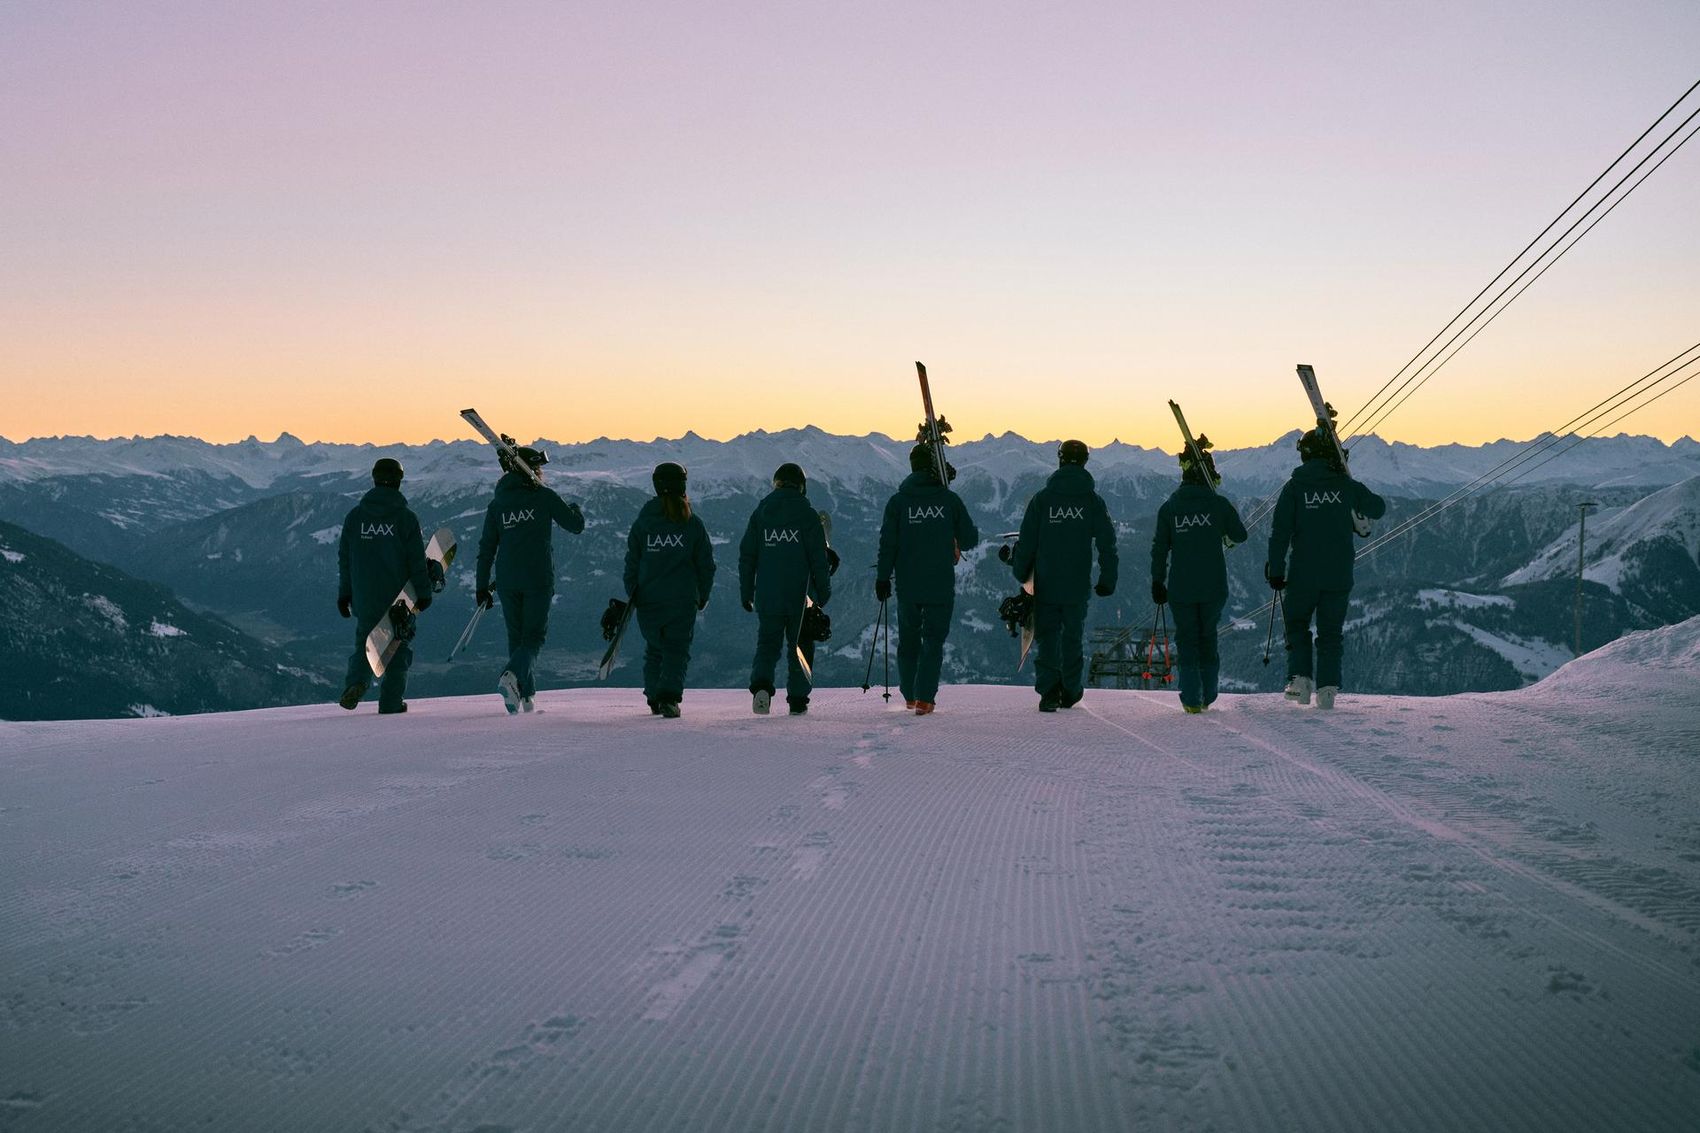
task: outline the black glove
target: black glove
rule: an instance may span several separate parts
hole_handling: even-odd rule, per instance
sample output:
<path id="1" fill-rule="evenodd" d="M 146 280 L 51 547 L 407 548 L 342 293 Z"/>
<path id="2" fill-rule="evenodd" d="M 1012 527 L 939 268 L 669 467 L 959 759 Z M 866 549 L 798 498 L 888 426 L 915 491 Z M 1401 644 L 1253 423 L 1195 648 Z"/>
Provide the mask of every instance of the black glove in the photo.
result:
<path id="1" fill-rule="evenodd" d="M 1114 592 L 1114 586 L 1105 583 L 1101 579 L 1094 588 L 1094 592 L 1100 597 L 1105 598 L 1112 596 Z"/>
<path id="2" fill-rule="evenodd" d="M 1282 575 L 1271 573 L 1269 564 L 1266 563 L 1264 569 L 1265 577 L 1271 589 L 1278 592 L 1284 589 L 1286 584 L 1286 578 Z"/>
<path id="3" fill-rule="evenodd" d="M 744 612 L 754 612 L 753 600 L 746 599 L 741 602 Z"/>
<path id="4" fill-rule="evenodd" d="M 428 591 L 417 596 L 415 604 L 415 613 L 422 612 L 429 608 L 434 599 L 432 594 Z"/>
<path id="5" fill-rule="evenodd" d="M 427 565 L 428 577 L 431 584 L 432 593 L 441 593 L 445 587 L 446 581 L 445 570 L 443 564 L 435 560 L 427 559 Z"/>
<path id="6" fill-rule="evenodd" d="M 341 616 L 346 619 L 352 617 L 352 597 L 344 595 L 337 598 L 337 608 Z"/>
<path id="7" fill-rule="evenodd" d="M 889 579 L 878 579 L 875 583 L 875 591 L 876 599 L 881 602 L 885 602 L 890 598 L 892 591 L 892 585 Z"/>
<path id="8" fill-rule="evenodd" d="M 829 576 L 834 575 L 839 568 L 840 562 L 840 557 L 836 551 L 830 547 L 827 547 L 826 552 Z"/>
<path id="9" fill-rule="evenodd" d="M 494 597 L 492 593 L 488 588 L 483 589 L 478 589 L 475 596 L 475 605 L 487 610 L 493 607 L 494 603 Z"/>
<path id="10" fill-rule="evenodd" d="M 999 548 L 998 557 L 1003 563 L 1010 563 L 1012 556 L 1012 547 L 1008 544 L 1004 544 Z"/>
<path id="11" fill-rule="evenodd" d="M 1151 592 L 1152 598 L 1155 604 L 1160 606 L 1166 604 L 1167 598 L 1167 590 L 1166 585 L 1162 582 L 1154 579 L 1151 584 Z"/>

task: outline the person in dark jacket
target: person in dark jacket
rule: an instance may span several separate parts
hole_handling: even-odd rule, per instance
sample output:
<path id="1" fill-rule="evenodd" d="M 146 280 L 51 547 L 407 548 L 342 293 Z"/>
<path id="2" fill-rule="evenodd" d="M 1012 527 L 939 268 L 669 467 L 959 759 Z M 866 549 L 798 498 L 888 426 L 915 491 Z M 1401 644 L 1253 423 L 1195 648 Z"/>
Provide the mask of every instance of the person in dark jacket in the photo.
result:
<path id="1" fill-rule="evenodd" d="M 1302 704 L 1308 704 L 1314 688 L 1318 708 L 1332 708 L 1342 680 L 1343 629 L 1353 584 L 1354 536 L 1353 511 L 1369 519 L 1381 518 L 1387 510 L 1385 501 L 1341 468 L 1329 437 L 1314 428 L 1299 440 L 1301 463 L 1281 490 L 1274 512 L 1264 576 L 1274 591 L 1285 591 L 1285 624 L 1288 683 L 1284 695 Z M 1312 617 L 1316 625 L 1314 655 L 1311 628 Z"/>
<path id="2" fill-rule="evenodd" d="M 418 610 L 424 610 L 432 602 L 432 580 L 419 521 L 399 489 L 405 472 L 399 462 L 389 457 L 377 460 L 372 471 L 373 486 L 345 518 L 339 542 L 338 610 L 342 617 L 356 620 L 355 648 L 347 667 L 344 690 L 338 704 L 351 711 L 358 705 L 374 677 L 364 649 L 369 633 L 387 614 L 405 584 L 412 583 Z M 387 665 L 380 686 L 379 713 L 386 714 L 406 712 L 405 688 L 413 651 L 404 639 Z"/>
<path id="3" fill-rule="evenodd" d="M 805 474 L 798 465 L 786 462 L 773 476 L 774 490 L 760 502 L 751 517 L 740 544 L 739 565 L 740 597 L 744 610 L 758 614 L 758 633 L 749 686 L 754 712 L 766 714 L 775 693 L 773 674 L 782 648 L 787 653 L 787 699 L 791 715 L 807 712 L 812 683 L 797 656 L 797 641 L 807 599 L 823 607 L 831 595 L 829 556 L 821 516 L 807 503 Z M 813 665 L 813 641 L 802 643 L 803 656 Z"/>
<path id="4" fill-rule="evenodd" d="M 1221 481 L 1203 435 L 1198 438 L 1203 465 L 1194 460 L 1190 448 L 1179 453 L 1183 482 L 1159 508 L 1151 547 L 1151 595 L 1157 605 L 1169 604 L 1174 619 L 1180 701 L 1188 714 L 1201 712 L 1217 699 L 1219 667 L 1218 624 L 1228 593 L 1224 547 L 1246 541 L 1247 531 L 1233 504 L 1215 489 Z"/>
<path id="5" fill-rule="evenodd" d="M 541 468 L 547 464 L 547 454 L 533 447 L 519 447 L 518 457 L 537 478 L 514 466 L 504 453 L 502 460 L 504 471 L 487 510 L 479 547 L 476 576 L 476 603 L 488 610 L 499 595 L 511 654 L 497 682 L 509 714 L 533 711 L 535 691 L 534 662 L 545 641 L 555 586 L 552 539 L 555 525 L 577 535 L 586 527 L 581 509 L 541 483 Z"/>
<path id="6" fill-rule="evenodd" d="M 907 706 L 922 716 L 935 711 L 945 641 L 950 633 L 955 594 L 954 564 L 979 541 L 979 533 L 960 497 L 939 480 L 932 447 L 918 443 L 909 454 L 912 471 L 886 505 L 879 540 L 875 592 L 882 603 L 892 597 L 894 572 L 898 602 L 898 653 L 899 685 Z"/>
<path id="7" fill-rule="evenodd" d="M 685 467 L 671 461 L 658 466 L 651 477 L 657 496 L 643 506 L 629 533 L 624 570 L 624 586 L 646 644 L 643 666 L 644 694 L 652 713 L 671 718 L 678 718 L 698 612 L 707 604 L 716 568 L 711 541 L 703 522 L 693 513 L 686 490 L 687 474 Z"/>
<path id="8" fill-rule="evenodd" d="M 1009 562 L 1018 582 L 1033 581 L 1033 617 L 1036 658 L 1035 687 L 1040 696 L 1039 711 L 1050 712 L 1075 705 L 1083 696 L 1083 630 L 1090 592 L 1106 598 L 1114 593 L 1119 573 L 1114 525 L 1086 467 L 1090 451 L 1082 441 L 1068 440 L 1059 447 L 1059 468 L 1028 504 Z M 1094 587 L 1091 581 L 1093 544 L 1097 544 L 1098 580 Z"/>

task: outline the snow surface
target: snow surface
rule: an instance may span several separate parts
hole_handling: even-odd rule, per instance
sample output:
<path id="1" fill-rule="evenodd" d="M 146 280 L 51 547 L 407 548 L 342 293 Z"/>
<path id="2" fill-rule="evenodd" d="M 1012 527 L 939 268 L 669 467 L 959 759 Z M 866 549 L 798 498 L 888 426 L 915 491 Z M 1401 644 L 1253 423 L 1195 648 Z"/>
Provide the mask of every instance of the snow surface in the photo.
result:
<path id="1" fill-rule="evenodd" d="M 1700 618 L 1618 641 L 1520 692 L 1437 698 L 1346 697 L 1331 715 L 1263 696 L 1227 696 L 1204 717 L 1181 715 L 1171 694 L 1090 691 L 1080 708 L 1043 717 L 1017 688 L 946 687 L 938 715 L 918 720 L 855 690 L 823 690 L 807 718 L 753 717 L 742 694 L 692 691 L 677 722 L 650 717 L 631 690 L 544 691 L 541 716 L 506 718 L 494 696 L 416 702 L 404 718 L 318 706 L 152 720 L 0 725 L 0 1127 L 36 1130 L 911 1130 L 1693 1131 L 1700 1102 Z"/>
<path id="2" fill-rule="evenodd" d="M 27 555 L 4 547 L 0 547 L 0 558 L 6 562 L 14 565 L 25 561 Z"/>

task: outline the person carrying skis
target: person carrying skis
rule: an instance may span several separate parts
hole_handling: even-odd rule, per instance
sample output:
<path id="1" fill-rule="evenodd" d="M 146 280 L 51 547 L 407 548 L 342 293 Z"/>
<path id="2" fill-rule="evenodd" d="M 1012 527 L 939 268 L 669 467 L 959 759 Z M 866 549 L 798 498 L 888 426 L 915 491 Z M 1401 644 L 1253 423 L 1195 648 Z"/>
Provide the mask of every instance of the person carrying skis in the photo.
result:
<path id="1" fill-rule="evenodd" d="M 504 451 L 500 460 L 504 471 L 486 512 L 477 561 L 475 602 L 486 610 L 500 597 L 510 655 L 497 683 L 508 713 L 533 712 L 535 691 L 534 662 L 546 639 L 550 609 L 555 587 L 552 540 L 554 525 L 576 535 L 584 531 L 585 523 L 581 509 L 541 483 L 541 468 L 548 463 L 546 452 L 524 445 L 514 450 L 518 457 L 537 477 L 536 481 L 518 468 Z M 495 587 L 492 594 L 492 567 Z"/>
<path id="2" fill-rule="evenodd" d="M 1384 499 L 1350 476 L 1338 460 L 1330 437 L 1319 429 L 1311 429 L 1297 443 L 1302 462 L 1283 487 L 1274 510 L 1264 577 L 1273 591 L 1285 591 L 1285 628 L 1288 680 L 1285 697 L 1308 705 L 1314 688 L 1318 708 L 1331 709 L 1342 681 L 1343 628 L 1353 584 L 1354 511 L 1369 519 L 1381 518 L 1387 509 Z M 1313 658 L 1311 623 L 1314 616 L 1316 628 Z"/>
<path id="3" fill-rule="evenodd" d="M 1228 595 L 1224 539 L 1234 544 L 1246 541 L 1247 531 L 1233 504 L 1215 488 L 1221 482 L 1206 437 L 1196 439 L 1204 465 L 1195 461 L 1190 447 L 1178 453 L 1183 482 L 1159 507 L 1151 547 L 1151 596 L 1158 607 L 1168 603 L 1174 618 L 1180 702 L 1189 715 L 1201 712 L 1217 699 L 1219 666 L 1218 623 Z"/>
<path id="4" fill-rule="evenodd" d="M 911 473 L 886 504 L 879 539 L 875 593 L 881 603 L 892 597 L 895 571 L 898 594 L 898 651 L 899 685 L 907 706 L 920 716 L 934 712 L 945 641 L 950 633 L 955 594 L 954 568 L 962 553 L 978 544 L 979 533 L 960 497 L 939 480 L 933 447 L 924 443 L 915 445 L 910 454 Z"/>
<path id="5" fill-rule="evenodd" d="M 1036 686 L 1040 712 L 1051 712 L 1077 704 L 1083 696 L 1083 631 L 1090 591 L 1109 598 L 1117 587 L 1118 563 L 1114 526 L 1085 466 L 1090 451 L 1082 441 L 1068 440 L 1058 448 L 1059 468 L 1028 504 L 1009 561 L 1017 582 L 1033 581 Z M 1091 585 L 1092 549 L 1095 542 L 1098 556 L 1098 582 Z"/>
<path id="6" fill-rule="evenodd" d="M 773 676 L 781 649 L 788 655 L 787 700 L 792 716 L 806 713 L 812 685 L 802 662 L 813 663 L 813 642 L 798 642 L 807 598 L 823 607 L 831 595 L 830 576 L 833 565 L 820 516 L 806 500 L 806 478 L 797 463 L 785 463 L 773 474 L 773 491 L 760 502 L 751 517 L 740 544 L 739 565 L 740 598 L 744 611 L 758 614 L 758 633 L 749 686 L 754 712 L 766 715 L 775 692 Z"/>
<path id="7" fill-rule="evenodd" d="M 687 471 L 681 464 L 669 462 L 657 466 L 651 477 L 657 496 L 642 507 L 629 532 L 623 580 L 646 646 L 643 663 L 644 695 L 652 713 L 669 718 L 678 718 L 698 612 L 707 604 L 716 568 L 710 538 L 701 519 L 694 514 L 686 491 Z"/>
<path id="8" fill-rule="evenodd" d="M 355 649 L 348 663 L 340 707 L 353 711 L 369 687 L 374 675 L 366 655 L 366 639 L 376 625 L 387 615 L 404 585 L 411 582 L 419 612 L 431 605 L 434 576 L 426 556 L 420 522 L 399 489 L 405 474 L 399 461 L 388 457 L 377 460 L 372 469 L 373 486 L 346 516 L 338 545 L 338 610 L 342 617 L 355 619 Z M 404 637 L 384 670 L 380 686 L 379 713 L 404 713 L 407 709 L 404 694 L 413 650 Z"/>

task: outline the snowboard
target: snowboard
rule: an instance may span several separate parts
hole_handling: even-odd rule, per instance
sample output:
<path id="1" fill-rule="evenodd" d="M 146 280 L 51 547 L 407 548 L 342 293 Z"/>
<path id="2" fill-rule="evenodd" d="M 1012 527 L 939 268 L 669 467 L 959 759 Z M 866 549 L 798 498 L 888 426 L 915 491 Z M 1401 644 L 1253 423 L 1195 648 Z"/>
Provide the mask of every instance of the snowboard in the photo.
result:
<path id="1" fill-rule="evenodd" d="M 1020 639 L 1018 661 L 1016 672 L 1020 673 L 1031 650 L 1034 639 L 1034 624 L 1031 600 L 1029 601 L 1027 613 L 1020 623 L 1019 632 Z M 1032 576 L 1021 583 L 1021 590 L 1030 600 L 1035 592 Z M 996 534 L 995 539 L 1006 542 L 1018 538 L 1020 532 L 1008 532 Z"/>
<path id="2" fill-rule="evenodd" d="M 619 602 L 619 613 L 601 661 L 596 672 L 596 679 L 603 680 L 607 678 L 615 665 L 625 630 L 632 618 L 633 604 L 616 599 L 612 602 Z"/>
<path id="3" fill-rule="evenodd" d="M 1327 436 L 1332 444 L 1341 472 L 1347 473 L 1347 453 L 1339 438 L 1334 422 L 1335 412 L 1322 397 L 1313 367 L 1307 364 L 1297 364 L 1297 372 L 1317 419 L 1317 428 Z M 1369 520 L 1354 509 L 1352 513 L 1352 521 L 1355 533 L 1361 537 L 1370 536 L 1372 529 Z"/>
<path id="4" fill-rule="evenodd" d="M 799 665 L 807 678 L 812 682 L 812 666 L 803 647 L 801 636 L 802 627 L 806 622 L 808 609 L 814 606 L 812 599 L 805 593 L 803 612 L 800 616 L 798 633 L 794 642 L 794 651 Z M 831 548 L 832 528 L 832 518 L 825 510 L 817 513 L 821 522 L 827 548 Z"/>
<path id="5" fill-rule="evenodd" d="M 410 581 L 405 583 L 386 614 L 369 633 L 366 640 L 366 655 L 368 663 L 375 677 L 382 678 L 386 668 L 403 642 L 411 639 L 418 610 L 418 597 Z M 436 531 L 426 545 L 425 552 L 428 563 L 437 567 L 432 572 L 435 590 L 440 591 L 448 568 L 453 563 L 457 549 L 456 537 L 448 527 Z"/>

